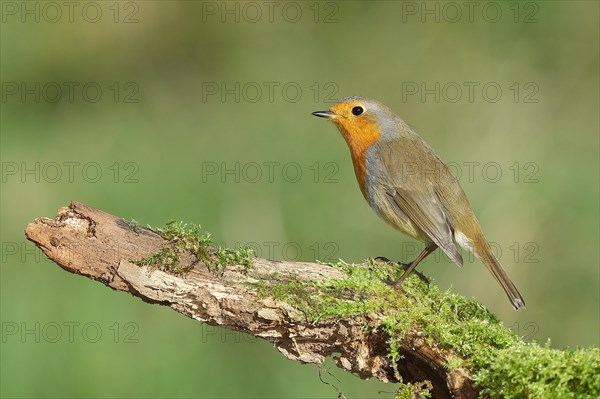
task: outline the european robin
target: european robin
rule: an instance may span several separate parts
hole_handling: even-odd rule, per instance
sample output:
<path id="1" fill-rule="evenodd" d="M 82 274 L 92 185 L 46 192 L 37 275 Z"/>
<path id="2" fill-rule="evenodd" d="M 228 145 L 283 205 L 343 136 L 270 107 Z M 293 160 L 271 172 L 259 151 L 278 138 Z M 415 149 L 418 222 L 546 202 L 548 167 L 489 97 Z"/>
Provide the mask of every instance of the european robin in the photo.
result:
<path id="1" fill-rule="evenodd" d="M 383 104 L 377 101 L 362 97 L 348 97 L 335 104 L 327 111 L 318 111 L 311 114 L 331 120 L 338 128 L 349 147 L 356 176 L 361 192 L 373 210 L 385 221 L 397 230 L 425 243 L 425 248 L 414 261 L 409 264 L 405 272 L 395 284 L 399 288 L 404 280 L 422 260 L 439 247 L 457 266 L 462 266 L 463 260 L 457 249 L 455 243 L 474 254 L 481 260 L 505 291 L 515 309 L 525 308 L 524 299 L 493 253 L 459 183 L 433 149 L 399 117 Z"/>

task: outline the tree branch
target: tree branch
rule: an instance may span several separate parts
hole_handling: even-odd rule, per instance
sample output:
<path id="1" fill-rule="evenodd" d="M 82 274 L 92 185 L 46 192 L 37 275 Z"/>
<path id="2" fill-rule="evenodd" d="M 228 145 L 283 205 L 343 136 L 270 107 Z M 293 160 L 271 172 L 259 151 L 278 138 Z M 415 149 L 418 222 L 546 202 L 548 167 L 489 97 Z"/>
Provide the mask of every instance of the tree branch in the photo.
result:
<path id="1" fill-rule="evenodd" d="M 116 290 L 126 291 L 148 302 L 164 305 L 196 320 L 237 330 L 271 341 L 280 352 L 289 359 L 310 363 L 322 363 L 326 357 L 336 353 L 336 365 L 365 378 L 375 377 L 385 382 L 397 382 L 387 348 L 387 334 L 382 331 L 369 331 L 364 328 L 364 323 L 357 319 L 325 320 L 317 323 L 307 322 L 302 312 L 285 302 L 258 294 L 257 282 L 292 279 L 302 282 L 316 282 L 343 277 L 343 272 L 328 265 L 313 263 L 274 261 L 254 258 L 252 268 L 235 265 L 227 267 L 222 276 L 216 277 L 204 263 L 198 263 L 183 277 L 146 266 L 142 267 L 130 262 L 151 256 L 167 246 L 167 241 L 154 231 L 144 228 L 132 228 L 122 219 L 74 201 L 70 206 L 59 209 L 55 220 L 40 218 L 27 226 L 26 235 L 53 261 L 66 270 L 98 281 Z M 473 398 L 474 392 L 467 370 L 459 369 L 448 372 L 444 367 L 447 359 L 456 355 L 428 343 L 418 329 L 412 328 L 406 336 L 400 352 L 406 358 L 398 364 L 398 370 L 404 379 L 410 381 L 430 380 L 439 397 Z M 193 262 L 188 258 L 182 262 Z"/>
<path id="2" fill-rule="evenodd" d="M 473 371 L 466 366 L 470 353 L 461 353 L 445 343 L 436 342 L 435 328 L 446 328 L 437 321 L 409 320 L 399 336 L 394 336 L 396 328 L 384 306 L 368 308 L 363 312 L 342 311 L 340 316 L 330 314 L 307 318 L 311 306 L 325 297 L 339 309 L 343 306 L 391 302 L 397 314 L 415 316 L 409 312 L 429 299 L 398 292 L 383 284 L 379 284 L 387 294 L 378 303 L 360 296 L 369 289 L 352 289 L 348 285 L 348 272 L 336 267 L 315 263 L 275 261 L 254 258 L 252 267 L 240 264 L 220 265 L 216 249 L 180 246 L 181 241 L 147 228 L 136 226 L 120 218 L 73 201 L 70 206 L 59 209 L 55 220 L 40 217 L 26 227 L 26 235 L 53 261 L 66 270 L 98 281 L 116 290 L 125 291 L 147 302 L 167 306 L 195 320 L 244 332 L 270 341 L 288 359 L 309 363 L 321 363 L 332 354 L 338 366 L 365 379 L 375 377 L 384 382 L 398 382 L 400 378 L 406 382 L 430 381 L 434 398 L 475 398 L 479 392 L 474 388 Z M 161 268 L 138 265 L 173 247 L 179 248 L 175 267 Z M 468 317 L 454 305 L 441 302 L 433 305 L 433 313 L 443 313 L 442 308 L 449 307 L 458 321 Z M 505 343 L 483 342 L 486 348 L 512 345 L 517 339 L 504 338 Z M 482 323 L 484 308 L 475 303 L 477 317 L 469 323 Z M 357 265 L 355 271 L 370 270 L 373 264 Z M 492 317 L 490 324 L 507 331 Z M 337 282 L 345 282 L 336 290 L 331 289 Z M 335 291 L 336 298 L 326 297 Z"/>

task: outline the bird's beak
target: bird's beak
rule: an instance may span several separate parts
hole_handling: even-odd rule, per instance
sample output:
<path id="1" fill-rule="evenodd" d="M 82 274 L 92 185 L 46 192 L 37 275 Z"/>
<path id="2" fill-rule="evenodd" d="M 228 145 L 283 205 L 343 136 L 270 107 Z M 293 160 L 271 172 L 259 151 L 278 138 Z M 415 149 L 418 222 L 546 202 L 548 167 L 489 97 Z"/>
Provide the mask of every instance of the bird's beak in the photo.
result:
<path id="1" fill-rule="evenodd" d="M 316 112 L 312 112 L 312 115 L 323 118 L 330 119 L 334 119 L 338 118 L 338 115 L 330 111 L 314 111 Z"/>

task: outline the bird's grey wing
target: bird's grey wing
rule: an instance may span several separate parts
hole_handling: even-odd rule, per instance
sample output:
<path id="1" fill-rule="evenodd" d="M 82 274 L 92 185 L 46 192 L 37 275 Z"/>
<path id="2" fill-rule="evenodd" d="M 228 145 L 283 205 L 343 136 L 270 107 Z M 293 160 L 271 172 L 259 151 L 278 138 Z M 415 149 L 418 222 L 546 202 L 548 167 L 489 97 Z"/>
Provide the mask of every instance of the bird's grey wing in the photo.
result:
<path id="1" fill-rule="evenodd" d="M 453 240 L 453 233 L 440 204 L 435 195 L 422 195 L 413 193 L 401 187 L 389 187 L 386 193 L 393 208 L 397 207 L 400 212 L 405 215 L 426 234 L 434 243 L 440 247 L 453 262 L 462 267 L 463 260 L 461 256 L 458 252 Z"/>
<path id="2" fill-rule="evenodd" d="M 462 267 L 463 260 L 457 249 L 453 239 L 453 231 L 445 210 L 435 189 L 436 183 L 426 178 L 426 174 L 420 172 L 414 167 L 422 164 L 422 158 L 429 155 L 411 147 L 412 142 L 400 144 L 400 140 L 384 144 L 379 150 L 380 158 L 388 172 L 385 180 L 387 197 L 391 204 L 398 214 L 407 217 L 426 234 L 434 243 L 440 247 L 452 261 Z"/>

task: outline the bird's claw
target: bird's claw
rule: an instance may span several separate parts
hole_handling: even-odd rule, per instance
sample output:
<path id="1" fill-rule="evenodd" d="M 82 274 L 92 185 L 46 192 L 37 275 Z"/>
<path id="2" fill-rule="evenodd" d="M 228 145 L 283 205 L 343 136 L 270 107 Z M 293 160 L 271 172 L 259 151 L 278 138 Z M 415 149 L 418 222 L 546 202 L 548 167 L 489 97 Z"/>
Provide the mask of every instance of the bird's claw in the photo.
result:
<path id="1" fill-rule="evenodd" d="M 380 261 L 389 264 L 401 266 L 405 271 L 410 267 L 411 263 L 395 262 L 387 258 L 382 256 L 377 256 L 379 257 L 374 258 L 374 261 Z M 397 289 L 402 291 L 401 286 L 404 280 L 408 276 L 402 275 L 399 280 L 395 281 L 389 280 L 385 280 L 384 282 L 389 285 L 393 285 Z M 419 278 L 419 279 L 429 286 L 431 280 L 417 270 L 413 270 L 412 273 L 416 274 Z"/>

